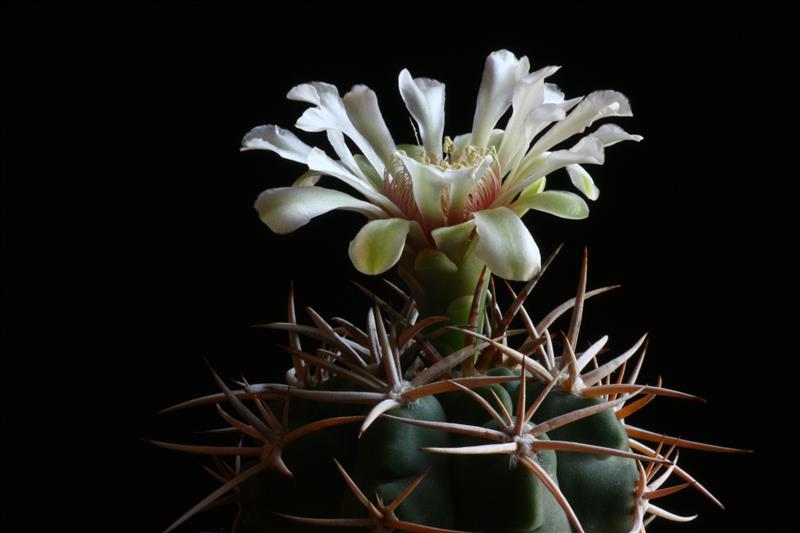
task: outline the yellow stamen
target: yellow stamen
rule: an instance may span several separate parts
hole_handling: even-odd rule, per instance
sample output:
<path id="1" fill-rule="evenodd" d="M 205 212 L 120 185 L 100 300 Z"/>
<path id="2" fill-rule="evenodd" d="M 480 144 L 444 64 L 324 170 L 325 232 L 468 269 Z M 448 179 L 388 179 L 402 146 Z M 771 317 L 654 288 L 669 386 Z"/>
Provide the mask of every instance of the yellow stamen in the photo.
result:
<path id="1" fill-rule="evenodd" d="M 440 161 L 433 161 L 433 157 L 426 153 L 423 162 L 427 164 L 434 164 L 439 170 L 448 170 L 476 166 L 488 155 L 496 155 L 496 151 L 494 147 L 479 148 L 470 144 L 460 151 L 450 137 L 445 136 L 443 144 L 443 148 L 444 158 Z"/>

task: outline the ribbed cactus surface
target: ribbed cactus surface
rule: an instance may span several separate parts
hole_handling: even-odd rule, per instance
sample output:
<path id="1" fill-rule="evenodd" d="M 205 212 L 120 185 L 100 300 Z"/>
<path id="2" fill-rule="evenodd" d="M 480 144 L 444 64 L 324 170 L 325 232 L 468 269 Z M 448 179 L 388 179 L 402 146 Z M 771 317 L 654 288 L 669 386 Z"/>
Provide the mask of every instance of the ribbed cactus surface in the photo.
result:
<path id="1" fill-rule="evenodd" d="M 691 486 L 720 504 L 699 482 L 676 464 L 678 447 L 719 451 L 738 451 L 646 431 L 627 422 L 627 418 L 658 396 L 697 400 L 694 396 L 660 386 L 637 384 L 647 345 L 644 336 L 620 354 L 606 354 L 607 335 L 576 350 L 585 300 L 611 288 L 586 291 L 587 264 L 584 256 L 578 293 L 535 323 L 523 305 L 541 274 L 533 278 L 503 311 L 491 282 L 480 334 L 475 305 L 467 324 L 455 325 L 444 317 L 430 316 L 420 320 L 413 298 L 394 288 L 401 305 L 394 306 L 363 288 L 372 301 L 364 328 L 339 318 L 329 322 L 309 308 L 312 325 L 299 324 L 290 294 L 289 321 L 267 325 L 288 332 L 292 364 L 283 383 L 239 384 L 232 388 L 212 371 L 222 392 L 180 404 L 168 410 L 212 404 L 228 426 L 225 445 L 157 445 L 213 456 L 220 487 L 177 521 L 174 528 L 200 510 L 223 498 L 234 502 L 237 508 L 235 527 L 251 533 L 323 531 L 333 527 L 343 531 L 482 531 L 487 533 L 570 532 L 623 533 L 643 531 L 646 520 L 656 517 L 685 520 L 652 503 L 656 499 Z M 466 346 L 446 356 L 437 350 L 437 338 L 459 332 Z M 570 320 L 561 335 L 550 335 L 562 317 Z"/>

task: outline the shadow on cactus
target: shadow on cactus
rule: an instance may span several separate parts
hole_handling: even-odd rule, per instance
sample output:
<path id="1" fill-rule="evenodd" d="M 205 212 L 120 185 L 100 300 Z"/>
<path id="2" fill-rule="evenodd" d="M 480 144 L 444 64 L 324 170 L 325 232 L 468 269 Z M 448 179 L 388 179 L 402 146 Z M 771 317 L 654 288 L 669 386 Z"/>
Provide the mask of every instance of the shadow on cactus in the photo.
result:
<path id="1" fill-rule="evenodd" d="M 318 82 L 293 87 L 287 97 L 312 104 L 295 125 L 304 132 L 325 132 L 338 161 L 277 126 L 258 126 L 244 137 L 243 150 L 266 149 L 309 166 L 291 187 L 268 188 L 255 203 L 261 219 L 274 231 L 287 234 L 332 209 L 346 209 L 364 214 L 369 219 L 350 244 L 349 257 L 360 272 L 379 275 L 395 265 L 409 292 L 387 282 L 391 294 L 385 299 L 357 284 L 370 303 L 363 327 L 341 318 L 326 319 L 308 307 L 309 326 L 299 323 L 290 289 L 287 321 L 261 327 L 287 331 L 289 343 L 281 348 L 292 358 L 285 384 L 238 382 L 232 387 L 211 370 L 221 392 L 182 403 L 165 411 L 212 405 L 227 426 L 219 431 L 219 446 L 152 442 L 164 448 L 211 456 L 216 469 L 206 469 L 220 485 L 167 529 L 173 530 L 204 509 L 229 502 L 237 506 L 232 531 L 409 531 L 416 532 L 481 531 L 489 533 L 566 532 L 626 533 L 643 531 L 652 519 L 692 520 L 665 510 L 656 500 L 691 487 L 721 507 L 720 502 L 677 463 L 680 448 L 733 453 L 744 451 L 672 437 L 632 425 L 626 420 L 658 396 L 698 401 L 698 397 L 654 384 L 637 383 L 647 347 L 646 335 L 618 356 L 606 356 L 607 335 L 578 349 L 585 300 L 615 288 L 587 289 L 588 260 L 585 252 L 576 294 L 535 323 L 523 306 L 558 252 L 541 264 L 538 247 L 521 219 L 530 209 L 574 220 L 588 217 L 588 203 L 576 193 L 546 189 L 549 174 L 564 168 L 573 185 L 589 200 L 598 199 L 599 191 L 583 164 L 603 164 L 605 147 L 624 140 L 642 140 L 613 124 L 604 124 L 566 149 L 560 145 L 601 118 L 631 115 L 627 99 L 620 92 L 602 91 L 568 101 L 556 86 L 544 81 L 559 69 L 549 66 L 529 74 L 528 60 L 500 50 L 486 59 L 471 133 L 444 138 L 444 84 L 400 72 L 400 92 L 416 125 L 416 144 L 396 144 L 383 120 L 374 92 L 359 84 L 341 98 L 335 86 Z M 317 186 L 323 175 L 342 181 L 359 196 Z M 518 293 L 504 280 L 509 297 L 499 298 L 496 282 L 501 279 L 527 282 Z M 562 333 L 553 325 L 568 315 L 569 323 Z M 495 126 L 511 107 L 504 130 Z M 345 138 L 361 151 L 353 155 Z"/>

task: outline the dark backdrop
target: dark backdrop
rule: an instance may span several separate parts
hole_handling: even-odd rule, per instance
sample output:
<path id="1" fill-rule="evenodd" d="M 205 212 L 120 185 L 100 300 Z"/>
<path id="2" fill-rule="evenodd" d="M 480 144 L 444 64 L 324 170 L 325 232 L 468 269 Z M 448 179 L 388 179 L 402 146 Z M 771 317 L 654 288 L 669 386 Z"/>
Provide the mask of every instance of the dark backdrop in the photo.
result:
<path id="1" fill-rule="evenodd" d="M 277 237 L 260 223 L 251 205 L 262 188 L 288 184 L 301 168 L 270 153 L 238 153 L 239 139 L 252 126 L 270 122 L 290 128 L 304 107 L 283 97 L 294 84 L 319 79 L 347 88 L 361 82 L 375 89 L 396 140 L 413 138 L 395 82 L 402 67 L 447 83 L 447 134 L 460 133 L 470 126 L 483 60 L 490 51 L 504 47 L 530 57 L 535 68 L 551 63 L 565 66 L 554 78 L 570 97 L 609 87 L 629 95 L 636 117 L 619 122 L 646 139 L 609 148 L 606 165 L 593 172 L 602 192 L 587 221 L 567 222 L 535 213 L 526 219 L 545 254 L 564 240 L 565 250 L 530 305 L 538 316 L 573 293 L 581 247 L 589 246 L 591 286 L 621 282 L 623 289 L 588 305 L 587 333 L 608 332 L 617 350 L 648 330 L 652 338 L 644 377 L 709 398 L 707 406 L 662 399 L 638 420 L 643 425 L 689 438 L 755 449 L 756 455 L 744 457 L 685 452 L 680 460 L 730 507 L 722 513 L 695 493 L 675 497 L 669 509 L 701 515 L 695 523 L 678 527 L 659 522 L 654 531 L 786 531 L 794 456 L 789 416 L 797 375 L 793 373 L 792 326 L 794 228 L 789 225 L 794 136 L 785 130 L 796 97 L 789 82 L 793 65 L 781 13 L 757 14 L 746 8 L 704 16 L 672 5 L 632 11 L 616 6 L 554 10 L 495 3 L 473 8 L 454 6 L 436 12 L 403 4 L 368 18 L 343 9 L 245 7 L 225 11 L 190 2 L 180 9 L 139 5 L 111 10 L 33 7 L 3 15 L 2 264 L 5 396 L 4 427 L 14 492 L 33 505 L 18 531 L 159 531 L 213 487 L 194 459 L 147 446 L 140 437 L 191 440 L 192 430 L 216 424 L 213 412 L 156 418 L 158 408 L 215 389 L 201 360 L 204 355 L 228 378 L 245 373 L 250 380 L 279 380 L 287 358 L 271 347 L 284 339 L 249 326 L 283 318 L 288 280 L 295 281 L 300 305 L 362 321 L 367 303 L 348 282 L 357 278 L 376 288 L 380 284 L 355 273 L 345 249 L 361 222 L 355 214 L 331 213 L 289 236 Z M 225 522 L 225 513 L 194 521 L 185 531 Z"/>

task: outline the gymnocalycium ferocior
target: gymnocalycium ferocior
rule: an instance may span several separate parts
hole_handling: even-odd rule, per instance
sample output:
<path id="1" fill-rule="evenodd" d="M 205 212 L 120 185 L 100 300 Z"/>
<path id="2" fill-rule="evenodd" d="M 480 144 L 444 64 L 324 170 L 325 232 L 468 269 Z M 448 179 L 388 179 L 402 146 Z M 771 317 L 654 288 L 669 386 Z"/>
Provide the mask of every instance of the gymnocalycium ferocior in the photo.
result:
<path id="1" fill-rule="evenodd" d="M 576 294 L 535 323 L 523 306 L 558 251 L 541 264 L 538 247 L 520 218 L 531 209 L 574 220 L 588 216 L 587 203 L 576 193 L 546 189 L 548 175 L 562 167 L 583 196 L 594 201 L 600 193 L 582 164 L 603 164 L 605 147 L 623 140 L 642 140 L 611 124 L 604 124 L 567 149 L 559 145 L 603 117 L 631 115 L 624 95 L 604 90 L 571 101 L 545 79 L 559 70 L 549 66 L 529 74 L 529 61 L 502 50 L 487 57 L 471 133 L 444 138 L 444 84 L 401 71 L 398 87 L 421 136 L 415 144 L 396 145 L 381 115 L 374 92 L 359 84 L 341 98 L 335 86 L 317 82 L 295 86 L 287 97 L 312 104 L 296 123 L 301 131 L 326 132 L 338 161 L 277 126 L 259 126 L 244 136 L 243 149 L 266 149 L 309 166 L 291 187 L 268 188 L 255 203 L 261 219 L 275 232 L 288 233 L 334 208 L 362 212 L 369 220 L 350 243 L 350 257 L 359 272 L 379 275 L 395 265 L 409 292 L 387 282 L 394 296 L 384 299 L 357 284 L 371 302 L 364 327 L 339 317 L 328 320 L 306 307 L 312 325 L 299 324 L 291 288 L 286 322 L 263 325 L 288 332 L 287 352 L 292 362 L 284 384 L 237 382 L 233 388 L 211 370 L 221 392 L 175 405 L 164 412 L 211 404 L 227 426 L 213 432 L 226 440 L 218 445 L 153 443 L 173 450 L 210 455 L 217 469 L 206 469 L 220 485 L 167 529 L 174 530 L 199 511 L 229 501 L 237 507 L 232 531 L 409 531 L 415 532 L 482 531 L 489 533 L 641 532 L 652 519 L 692 520 L 666 511 L 654 501 L 691 486 L 721 507 L 720 502 L 677 463 L 679 449 L 743 452 L 648 431 L 626 421 L 657 396 L 699 400 L 695 396 L 661 386 L 637 384 L 647 348 L 646 335 L 617 356 L 605 357 L 606 335 L 578 349 L 584 302 L 615 287 L 587 290 L 588 258 L 584 252 Z M 499 278 L 527 282 L 518 293 L 506 282 L 510 303 L 504 307 L 494 285 Z M 334 177 L 354 189 L 359 197 L 316 186 L 322 176 Z M 568 326 L 553 339 L 554 323 L 569 314 Z M 512 111 L 504 130 L 495 127 L 510 107 Z M 344 137 L 361 151 L 353 155 Z"/>

